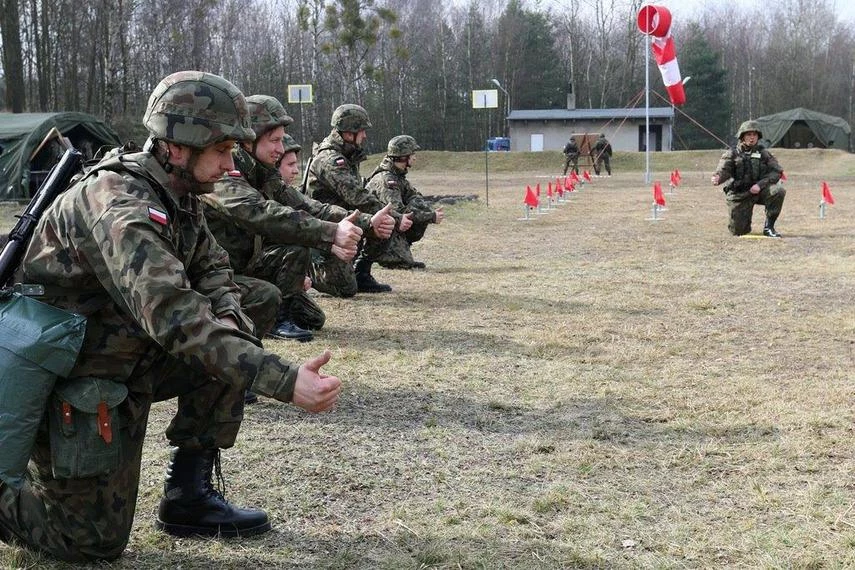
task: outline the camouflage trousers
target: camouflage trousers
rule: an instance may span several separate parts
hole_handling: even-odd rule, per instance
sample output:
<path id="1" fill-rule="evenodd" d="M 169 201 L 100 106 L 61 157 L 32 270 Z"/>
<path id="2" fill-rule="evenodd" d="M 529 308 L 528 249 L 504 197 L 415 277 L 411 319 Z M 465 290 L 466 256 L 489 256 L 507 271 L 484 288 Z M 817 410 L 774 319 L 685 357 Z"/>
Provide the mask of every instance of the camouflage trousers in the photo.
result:
<path id="1" fill-rule="evenodd" d="M 302 328 L 313 330 L 320 330 L 325 322 L 325 313 L 320 307 L 304 290 L 304 281 L 307 276 L 312 277 L 312 250 L 308 247 L 292 245 L 278 245 L 265 247 L 258 258 L 248 270 L 252 276 L 270 282 L 278 288 L 282 298 L 281 309 L 282 315 L 275 314 L 275 318 L 281 316 L 291 321 Z M 265 331 L 265 333 L 272 329 L 273 325 Z"/>
<path id="2" fill-rule="evenodd" d="M 594 162 L 593 167 L 596 175 L 600 175 L 603 166 L 605 166 L 605 169 L 608 175 L 611 175 L 610 158 L 607 152 L 603 152 Z"/>
<path id="3" fill-rule="evenodd" d="M 749 192 L 727 192 L 726 197 L 730 218 L 728 228 L 731 234 L 737 236 L 750 233 L 754 205 L 761 205 L 765 206 L 766 223 L 770 225 L 774 224 L 781 212 L 786 192 L 785 188 L 778 183 L 762 190 L 757 195 Z"/>
<path id="4" fill-rule="evenodd" d="M 429 223 L 424 222 L 422 223 L 414 223 L 408 231 L 402 232 L 394 231 L 387 244 L 386 248 L 374 257 L 376 262 L 380 265 L 387 268 L 406 267 L 410 267 L 416 262 L 411 252 L 411 245 L 423 238 Z"/>
<path id="5" fill-rule="evenodd" d="M 579 155 L 565 155 L 565 159 L 563 171 L 563 175 L 567 174 L 569 168 L 572 166 L 572 171 L 579 175 L 578 163 Z"/>
<path id="6" fill-rule="evenodd" d="M 113 444 L 119 445 L 119 463 L 113 471 L 89 477 L 59 479 L 52 475 L 52 459 L 46 421 L 40 431 L 30 463 L 26 482 L 19 492 L 0 482 L 0 537 L 5 541 L 16 541 L 58 559 L 74 562 L 115 559 L 121 555 L 128 542 L 134 517 L 139 485 L 142 450 L 151 403 L 177 397 L 177 411 L 164 432 L 170 445 L 191 449 L 227 448 L 233 446 L 243 418 L 244 386 L 233 386 L 212 378 L 176 360 L 157 347 L 141 358 L 128 385 L 129 395 L 119 406 L 118 429 L 114 429 Z"/>
<path id="7" fill-rule="evenodd" d="M 382 240 L 372 236 L 362 239 L 359 245 L 357 254 L 353 263 L 343 262 L 331 253 L 313 249 L 311 276 L 314 288 L 319 291 L 336 297 L 345 298 L 353 297 L 357 291 L 357 282 L 354 266 L 361 260 L 373 262 L 381 258 L 385 253 L 390 243 L 389 239 Z"/>
<path id="8" fill-rule="evenodd" d="M 241 290 L 241 308 L 255 325 L 255 337 L 262 338 L 275 326 L 282 300 L 282 296 L 276 285 L 264 280 L 236 274 L 234 280 Z"/>

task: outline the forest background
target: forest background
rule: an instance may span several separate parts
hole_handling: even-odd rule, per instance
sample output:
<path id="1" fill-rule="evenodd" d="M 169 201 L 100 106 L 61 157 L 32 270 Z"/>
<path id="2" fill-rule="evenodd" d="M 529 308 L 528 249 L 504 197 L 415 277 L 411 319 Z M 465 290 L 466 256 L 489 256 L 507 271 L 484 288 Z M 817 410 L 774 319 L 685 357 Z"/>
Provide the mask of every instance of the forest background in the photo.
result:
<path id="1" fill-rule="evenodd" d="M 635 26 L 640 0 L 567 0 L 563 2 L 460 0 L 192 0 L 169 4 L 148 0 L 2 0 L 2 98 L 8 111 L 85 111 L 106 120 L 125 138 L 145 138 L 139 123 L 149 94 L 162 77 L 180 69 L 200 69 L 225 76 L 247 94 L 262 93 L 281 98 L 296 122 L 289 130 L 303 142 L 325 137 L 333 108 L 351 101 L 366 106 L 373 121 L 369 151 L 378 152 L 392 135 L 413 134 L 425 149 L 457 151 L 482 149 L 487 137 L 507 134 L 506 109 L 566 108 L 568 92 L 574 92 L 576 108 L 623 108 L 644 91 L 647 40 Z M 714 3 L 696 9 L 690 18 L 675 18 L 672 28 L 683 77 L 692 76 L 686 86 L 688 101 L 676 118 L 674 150 L 720 148 L 743 120 L 800 106 L 852 120 L 855 113 L 855 23 L 839 19 L 832 1 L 783 0 L 761 6 L 744 2 Z M 471 109 L 471 90 L 495 88 L 494 77 L 501 85 L 499 108 L 487 111 Z M 313 104 L 287 104 L 287 85 L 312 84 Z M 651 60 L 650 85 L 663 94 L 660 76 Z M 662 106 L 662 100 L 653 95 L 650 106 Z"/>

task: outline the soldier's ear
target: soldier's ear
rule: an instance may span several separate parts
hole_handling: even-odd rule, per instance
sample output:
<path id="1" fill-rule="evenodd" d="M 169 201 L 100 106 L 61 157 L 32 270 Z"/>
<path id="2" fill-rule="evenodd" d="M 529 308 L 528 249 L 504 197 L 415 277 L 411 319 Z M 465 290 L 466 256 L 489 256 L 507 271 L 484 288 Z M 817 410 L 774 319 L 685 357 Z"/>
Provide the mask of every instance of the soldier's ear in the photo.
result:
<path id="1" fill-rule="evenodd" d="M 188 146 L 182 145 L 167 141 L 166 143 L 169 154 L 169 162 L 176 165 L 181 166 L 185 165 L 189 157 L 191 149 Z"/>

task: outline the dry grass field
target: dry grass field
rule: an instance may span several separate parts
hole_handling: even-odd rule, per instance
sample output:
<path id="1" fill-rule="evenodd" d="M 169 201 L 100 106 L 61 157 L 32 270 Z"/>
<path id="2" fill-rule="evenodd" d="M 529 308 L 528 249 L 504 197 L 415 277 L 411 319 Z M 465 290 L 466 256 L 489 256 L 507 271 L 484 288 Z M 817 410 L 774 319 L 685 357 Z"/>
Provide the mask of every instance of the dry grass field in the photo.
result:
<path id="1" fill-rule="evenodd" d="M 413 253 L 428 265 L 425 271 L 375 270 L 377 278 L 394 286 L 394 293 L 342 300 L 319 296 L 328 323 L 311 344 L 269 341 L 268 348 L 299 361 L 330 347 L 334 355 L 326 370 L 342 378 L 345 388 L 336 410 L 316 417 L 267 399 L 247 408 L 238 445 L 222 454 L 228 498 L 238 504 L 265 507 L 274 521 L 274 532 L 251 540 L 177 540 L 152 529 L 168 451 L 162 433 L 175 404 L 156 404 L 150 421 L 135 528 L 124 558 L 103 568 L 543 569 L 580 568 L 855 568 L 855 412 L 855 156 L 836 151 L 776 151 L 790 180 L 777 240 L 730 237 L 722 192 L 708 183 L 719 152 L 676 152 L 652 157 L 653 177 L 665 183 L 667 210 L 651 222 L 652 186 L 644 181 L 643 155 L 617 154 L 612 178 L 596 178 L 564 204 L 520 222 L 525 184 L 546 183 L 560 173 L 560 153 L 490 155 L 489 207 L 485 199 L 484 154 L 423 153 L 411 178 L 424 194 L 479 194 L 480 200 L 446 207 L 446 222 L 432 227 Z M 70 568 L 25 550 L 0 545 L 0 567 Z M 819 220 L 820 181 L 827 180 L 838 202 Z M 684 177 L 680 188 L 668 194 L 668 172 L 677 167 Z M 762 228 L 762 208 L 755 209 L 755 234 Z"/>

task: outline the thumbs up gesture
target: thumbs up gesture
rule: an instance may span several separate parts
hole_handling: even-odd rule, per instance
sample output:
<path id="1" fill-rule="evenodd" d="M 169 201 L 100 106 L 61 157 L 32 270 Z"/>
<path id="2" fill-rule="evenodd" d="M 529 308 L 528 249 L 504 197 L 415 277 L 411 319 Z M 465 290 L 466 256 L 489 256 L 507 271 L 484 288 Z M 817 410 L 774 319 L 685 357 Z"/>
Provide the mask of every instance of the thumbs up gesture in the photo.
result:
<path id="1" fill-rule="evenodd" d="M 376 236 L 382 239 L 388 239 L 391 235 L 395 226 L 395 220 L 391 215 L 392 204 L 388 203 L 385 207 L 373 215 L 371 219 L 371 225 Z"/>
<path id="2" fill-rule="evenodd" d="M 435 223 L 439 224 L 440 223 L 441 223 L 444 218 L 444 212 L 442 208 L 442 206 L 440 206 L 434 211 L 435 217 Z"/>
<path id="3" fill-rule="evenodd" d="M 322 354 L 303 363 L 299 368 L 292 398 L 293 404 L 310 412 L 322 412 L 332 407 L 338 399 L 341 388 L 341 382 L 337 377 L 324 374 L 320 370 L 331 358 L 330 350 L 325 350 Z"/>
<path id="4" fill-rule="evenodd" d="M 331 251 L 334 255 L 343 261 L 348 262 L 352 260 L 356 254 L 358 244 L 362 236 L 362 231 L 354 222 L 359 218 L 359 211 L 355 210 L 345 218 L 338 222 L 335 236 Z"/>
<path id="5" fill-rule="evenodd" d="M 405 232 L 411 228 L 413 223 L 412 216 L 413 216 L 412 212 L 407 212 L 409 213 L 404 214 L 401 219 L 399 223 L 399 231 Z"/>

